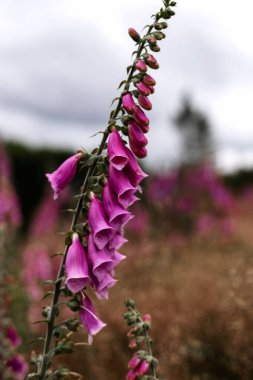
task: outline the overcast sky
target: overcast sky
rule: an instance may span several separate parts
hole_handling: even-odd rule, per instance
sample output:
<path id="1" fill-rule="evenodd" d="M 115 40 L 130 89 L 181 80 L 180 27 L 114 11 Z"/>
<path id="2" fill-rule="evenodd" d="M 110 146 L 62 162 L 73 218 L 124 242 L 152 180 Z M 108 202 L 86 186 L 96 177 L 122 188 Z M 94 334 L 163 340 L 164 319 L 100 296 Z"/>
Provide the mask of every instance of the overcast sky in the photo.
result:
<path id="1" fill-rule="evenodd" d="M 134 45 L 127 33 L 128 27 L 132 26 L 139 30 L 149 22 L 150 15 L 157 11 L 161 5 L 161 0 L 109 0 L 105 1 L 65 0 L 0 0 L 0 134 L 7 139 L 18 139 L 30 144 L 77 148 L 93 146 L 100 137 L 90 138 L 92 134 L 105 128 L 112 98 L 116 96 L 118 83 L 125 78 L 125 68 L 131 61 L 131 55 Z M 252 125 L 253 73 L 252 24 L 253 0 L 230 1 L 222 0 L 218 4 L 201 0 L 179 0 L 175 17 L 171 19 L 166 38 L 161 44 L 161 52 L 157 56 L 161 69 L 153 73 L 158 83 L 153 99 L 153 109 L 150 114 L 149 152 L 148 163 L 162 168 L 175 162 L 178 154 L 178 140 L 171 121 L 179 107 L 183 94 L 190 94 L 196 107 L 208 114 L 216 143 L 218 167 L 227 170 L 253 165 L 253 130 Z"/>

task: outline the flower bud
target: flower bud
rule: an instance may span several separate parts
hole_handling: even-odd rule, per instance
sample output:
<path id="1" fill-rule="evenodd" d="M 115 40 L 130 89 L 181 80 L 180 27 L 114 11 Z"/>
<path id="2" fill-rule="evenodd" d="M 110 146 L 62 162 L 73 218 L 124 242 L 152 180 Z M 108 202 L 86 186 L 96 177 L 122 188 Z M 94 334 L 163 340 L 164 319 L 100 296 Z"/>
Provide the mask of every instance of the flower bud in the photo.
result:
<path id="1" fill-rule="evenodd" d="M 123 107 L 127 113 L 132 114 L 136 112 L 136 109 L 137 107 L 130 92 L 129 92 L 122 96 L 122 101 Z"/>
<path id="2" fill-rule="evenodd" d="M 133 28 L 129 28 L 128 31 L 129 36 L 136 42 L 140 42 L 141 39 L 139 33 Z"/>
<path id="3" fill-rule="evenodd" d="M 152 46 L 156 45 L 157 44 L 157 40 L 153 35 L 149 40 L 149 45 Z"/>
<path id="4" fill-rule="evenodd" d="M 137 376 L 141 376 L 147 373 L 147 372 L 149 368 L 149 363 L 145 360 L 143 360 L 139 367 L 136 370 L 136 372 Z"/>
<path id="5" fill-rule="evenodd" d="M 133 340 L 131 340 L 128 346 L 130 348 L 136 348 L 137 346 L 136 342 L 133 338 Z"/>
<path id="6" fill-rule="evenodd" d="M 133 116 L 136 122 L 137 122 L 144 133 L 148 132 L 149 128 L 148 127 L 149 123 L 149 119 L 139 106 L 137 106 L 137 110 Z"/>
<path id="7" fill-rule="evenodd" d="M 160 51 L 160 47 L 157 45 L 150 45 L 150 50 L 154 52 L 159 52 Z"/>
<path id="8" fill-rule="evenodd" d="M 168 26 L 167 22 L 164 21 L 164 22 L 159 23 L 162 25 L 163 29 L 166 29 Z"/>
<path id="9" fill-rule="evenodd" d="M 148 66 L 153 69 L 158 69 L 159 67 L 159 65 L 156 59 L 153 55 L 149 54 L 146 60 Z"/>
<path id="10" fill-rule="evenodd" d="M 147 156 L 147 149 L 144 147 L 137 145 L 134 141 L 130 139 L 129 144 L 130 142 L 130 146 L 133 152 L 136 156 L 137 157 L 141 159 Z"/>
<path id="11" fill-rule="evenodd" d="M 141 360 L 138 354 L 135 354 L 131 359 L 128 364 L 128 368 L 133 369 L 135 369 L 141 362 Z"/>
<path id="12" fill-rule="evenodd" d="M 156 91 L 155 90 L 153 86 L 149 86 L 151 94 L 152 94 Z"/>
<path id="13" fill-rule="evenodd" d="M 148 86 L 143 82 L 140 82 L 135 85 L 138 90 L 142 95 L 146 96 L 150 95 L 151 92 Z"/>
<path id="14" fill-rule="evenodd" d="M 165 38 L 165 34 L 162 32 L 154 32 L 154 36 L 157 40 L 161 40 Z"/>
<path id="15" fill-rule="evenodd" d="M 143 81 L 146 85 L 151 86 L 155 86 L 156 84 L 156 83 L 155 79 L 150 76 L 151 75 L 146 74 L 143 78 Z"/>
<path id="16" fill-rule="evenodd" d="M 161 29 L 162 31 L 163 27 L 162 23 L 156 23 L 154 26 L 155 29 L 160 31 Z"/>
<path id="17" fill-rule="evenodd" d="M 135 380 L 137 377 L 137 375 L 135 371 L 131 370 L 127 373 L 126 380 Z"/>
<path id="18" fill-rule="evenodd" d="M 146 72 L 147 70 L 147 66 L 144 61 L 140 60 L 138 60 L 135 65 L 136 69 L 140 71 L 141 72 Z"/>
<path id="19" fill-rule="evenodd" d="M 144 96 L 140 94 L 138 98 L 138 103 L 139 101 L 140 106 L 146 110 L 151 110 L 152 108 L 152 103 L 149 101 L 148 97 Z"/>
<path id="20" fill-rule="evenodd" d="M 131 122 L 128 126 L 129 134 L 129 139 L 139 146 L 141 146 L 142 147 L 147 145 L 148 141 L 140 127 L 135 122 Z"/>
<path id="21" fill-rule="evenodd" d="M 152 319 L 150 314 L 145 314 L 145 316 L 144 314 L 142 318 L 144 322 L 149 322 L 150 324 Z"/>

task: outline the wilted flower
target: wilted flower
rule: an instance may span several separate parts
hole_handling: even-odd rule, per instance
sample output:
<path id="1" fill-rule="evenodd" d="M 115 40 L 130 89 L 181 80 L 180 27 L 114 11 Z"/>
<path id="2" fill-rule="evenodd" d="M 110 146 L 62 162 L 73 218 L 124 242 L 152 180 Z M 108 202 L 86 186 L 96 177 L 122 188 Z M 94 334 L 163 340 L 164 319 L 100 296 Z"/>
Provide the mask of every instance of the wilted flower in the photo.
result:
<path id="1" fill-rule="evenodd" d="M 54 194 L 54 199 L 57 199 L 58 196 L 61 191 L 70 184 L 74 176 L 76 171 L 77 165 L 82 155 L 81 153 L 77 153 L 66 160 L 59 166 L 57 170 L 52 173 L 45 174 L 51 184 L 52 187 L 55 193 Z"/>

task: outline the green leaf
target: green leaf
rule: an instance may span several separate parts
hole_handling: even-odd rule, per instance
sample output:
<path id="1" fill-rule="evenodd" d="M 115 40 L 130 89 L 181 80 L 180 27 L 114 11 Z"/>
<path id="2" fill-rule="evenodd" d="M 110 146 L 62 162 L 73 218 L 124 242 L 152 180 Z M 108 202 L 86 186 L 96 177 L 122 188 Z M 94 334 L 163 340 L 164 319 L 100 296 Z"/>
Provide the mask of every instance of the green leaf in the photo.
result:
<path id="1" fill-rule="evenodd" d="M 128 81 L 124 80 L 122 81 L 121 81 L 118 87 L 119 90 L 122 86 L 124 84 Z M 131 65 L 131 67 L 132 67 L 132 66 Z"/>

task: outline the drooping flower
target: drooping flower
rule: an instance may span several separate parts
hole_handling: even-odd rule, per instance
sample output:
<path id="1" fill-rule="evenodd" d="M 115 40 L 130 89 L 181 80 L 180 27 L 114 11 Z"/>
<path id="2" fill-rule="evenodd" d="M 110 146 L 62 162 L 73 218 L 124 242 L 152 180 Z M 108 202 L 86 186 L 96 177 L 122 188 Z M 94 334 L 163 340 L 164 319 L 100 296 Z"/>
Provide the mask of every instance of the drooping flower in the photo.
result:
<path id="1" fill-rule="evenodd" d="M 120 205 L 126 208 L 133 204 L 134 202 L 138 200 L 138 199 L 135 194 L 136 190 L 136 189 L 130 182 L 127 176 L 121 171 L 117 171 L 111 164 L 109 167 L 109 180 L 112 188 L 117 196 L 118 201 Z"/>
<path id="2" fill-rule="evenodd" d="M 70 247 L 67 254 L 65 267 L 66 271 L 66 280 L 65 284 L 72 293 L 77 293 L 83 289 L 90 281 L 87 259 L 87 255 L 80 241 L 77 233 L 74 233 L 72 243 Z"/>
<path id="3" fill-rule="evenodd" d="M 124 209 L 119 203 L 116 196 L 113 191 L 110 184 L 109 180 L 104 187 L 103 192 L 103 204 L 106 214 L 107 214 L 110 226 L 111 226 L 117 230 L 120 230 L 133 216 L 130 212 Z"/>
<path id="4" fill-rule="evenodd" d="M 51 184 L 52 189 L 53 187 L 54 193 L 54 199 L 57 199 L 58 196 L 61 191 L 68 186 L 74 177 L 76 172 L 77 165 L 82 155 L 82 153 L 77 153 L 66 160 L 52 173 L 47 173 L 46 176 Z"/>
<path id="5" fill-rule="evenodd" d="M 110 241 L 108 244 L 108 248 L 111 250 L 117 249 L 116 250 L 121 248 L 123 244 L 125 244 L 128 240 L 124 238 L 120 232 L 117 232 L 114 236 Z"/>
<path id="6" fill-rule="evenodd" d="M 110 162 L 117 170 L 121 170 L 125 167 L 128 162 L 128 157 L 125 150 L 125 146 L 121 138 L 119 133 L 115 127 L 112 132 L 110 134 L 108 141 L 107 149 Z"/>
<path id="7" fill-rule="evenodd" d="M 144 146 L 147 145 L 148 141 L 146 137 L 141 129 L 138 125 L 138 124 L 134 122 L 130 122 L 128 125 L 129 139 L 133 141 L 138 145 L 140 146 Z M 129 161 L 129 156 L 128 159 Z"/>
<path id="8" fill-rule="evenodd" d="M 108 224 L 106 216 L 104 211 L 103 206 L 99 199 L 92 193 L 92 200 L 90 205 L 88 219 L 91 230 L 95 244 L 100 250 L 104 248 L 111 239 L 116 232 L 117 231 Z M 110 164 L 110 168 L 115 170 Z M 120 170 L 116 172 L 121 173 Z"/>
<path id="9" fill-rule="evenodd" d="M 89 235 L 88 242 L 88 260 L 93 274 L 97 279 L 99 282 L 103 278 L 106 273 L 114 267 L 114 260 L 113 260 L 111 252 L 106 248 L 102 249 L 104 250 L 99 250 L 94 243 L 92 235 Z"/>
<path id="10" fill-rule="evenodd" d="M 15 355 L 8 359 L 6 365 L 12 372 L 15 376 L 15 378 L 19 380 L 23 380 L 28 371 L 28 366 L 25 360 L 21 355 L 16 353 Z"/>
<path id="11" fill-rule="evenodd" d="M 98 298 L 101 299 L 108 299 L 108 290 L 116 284 L 117 280 L 113 278 L 111 274 L 108 272 L 102 277 L 101 281 L 96 281 L 96 278 L 94 282 L 95 288 L 95 292 Z"/>
<path id="12" fill-rule="evenodd" d="M 127 176 L 133 186 L 138 187 L 141 182 L 144 178 L 148 177 L 148 175 L 144 172 L 143 171 L 137 162 L 132 152 L 128 149 L 127 151 L 128 153 L 129 160 L 124 172 Z"/>
<path id="13" fill-rule="evenodd" d="M 137 108 L 137 106 L 133 99 L 133 98 L 130 92 L 128 92 L 122 96 L 122 104 L 125 111 L 131 115 L 135 113 Z"/>
<path id="14" fill-rule="evenodd" d="M 93 336 L 97 334 L 100 330 L 106 326 L 106 324 L 104 323 L 97 317 L 96 312 L 89 297 L 85 294 L 83 294 L 80 311 L 80 317 L 81 321 L 85 328 L 88 334 L 88 340 L 89 344 L 92 344 L 93 338 Z"/>

